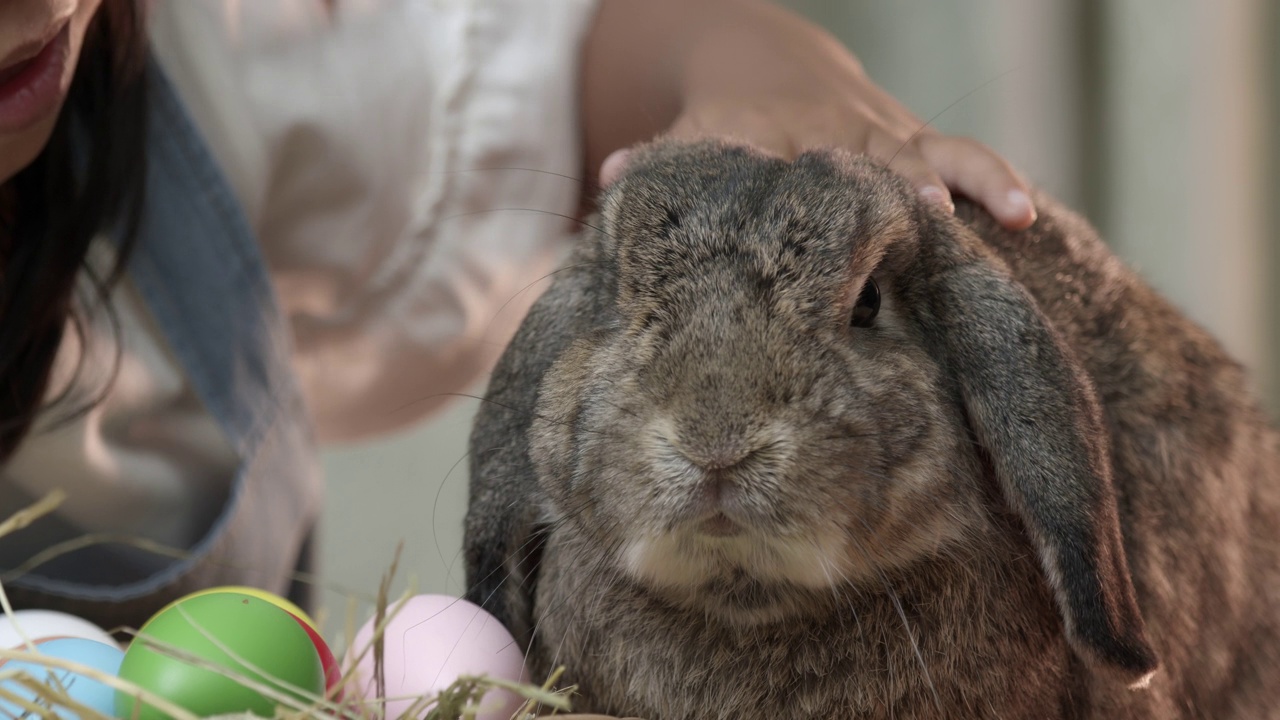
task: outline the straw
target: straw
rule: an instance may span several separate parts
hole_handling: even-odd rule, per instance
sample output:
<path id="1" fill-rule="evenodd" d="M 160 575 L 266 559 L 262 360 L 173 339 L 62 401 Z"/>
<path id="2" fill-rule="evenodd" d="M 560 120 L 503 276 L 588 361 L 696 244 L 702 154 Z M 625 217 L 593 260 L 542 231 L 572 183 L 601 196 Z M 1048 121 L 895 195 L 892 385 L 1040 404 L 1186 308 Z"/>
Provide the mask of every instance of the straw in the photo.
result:
<path id="1" fill-rule="evenodd" d="M 275 718 L 290 720 L 375 720 L 383 715 L 386 701 L 406 699 L 387 697 L 382 664 L 383 632 L 411 596 L 409 589 L 393 602 L 389 599 L 391 583 L 400 563 L 399 546 L 377 591 L 373 638 L 366 645 L 342 656 L 348 658 L 338 687 L 343 689 L 344 701 L 335 703 L 333 691 L 321 697 L 268 675 L 237 655 L 191 618 L 181 606 L 177 608 L 198 631 L 249 672 L 229 668 L 127 628 L 123 630 L 153 651 L 228 678 L 263 695 L 275 704 Z M 133 697 L 176 720 L 199 720 L 195 714 L 167 699 L 126 680 L 84 664 L 43 654 L 14 622 L 23 643 L 19 648 L 0 649 L 0 699 L 22 709 L 31 718 L 64 718 L 73 714 L 84 720 L 113 720 L 112 716 L 102 714 L 72 698 L 56 673 L 39 679 L 24 669 L 4 669 L 6 661 L 19 661 L 84 676 Z M 569 697 L 575 688 L 554 689 L 564 668 L 558 669 L 540 686 L 484 676 L 463 676 L 434 696 L 415 697 L 411 708 L 396 719 L 455 720 L 475 717 L 485 694 L 494 689 L 503 689 L 517 694 L 526 701 L 512 719 L 525 720 L 540 712 L 558 713 L 570 711 Z M 0 538 L 23 529 L 52 512 L 66 499 L 63 491 L 55 491 L 0 523 Z M 355 701 L 350 691 L 356 665 L 371 650 L 374 654 L 375 697 Z M 350 594 L 346 615 L 347 638 L 355 638 L 356 597 Z M 12 621 L 14 612 L 0 580 L 0 609 Z M 217 716 L 217 720 L 249 720 L 257 717 L 250 712 Z M 52 559 L 46 550 L 23 569 Z M 58 550 L 66 551 L 94 541 L 64 543 Z M 156 544 L 137 540 L 137 546 L 156 551 Z M 22 697 L 16 690 L 24 687 L 36 697 Z M 112 536 L 110 542 L 133 542 Z M 248 675 L 255 672 L 271 682 Z"/>

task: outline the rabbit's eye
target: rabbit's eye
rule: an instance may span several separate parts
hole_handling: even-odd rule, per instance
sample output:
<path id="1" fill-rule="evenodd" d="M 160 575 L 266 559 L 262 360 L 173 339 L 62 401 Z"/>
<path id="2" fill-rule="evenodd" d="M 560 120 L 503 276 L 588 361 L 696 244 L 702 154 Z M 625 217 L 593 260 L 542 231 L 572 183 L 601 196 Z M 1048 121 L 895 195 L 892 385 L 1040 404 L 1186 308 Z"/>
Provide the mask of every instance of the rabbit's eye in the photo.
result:
<path id="1" fill-rule="evenodd" d="M 865 328 L 871 327 L 880 307 L 880 294 L 878 286 L 874 279 L 869 277 L 863 287 L 852 310 L 851 323 L 853 327 Z"/>

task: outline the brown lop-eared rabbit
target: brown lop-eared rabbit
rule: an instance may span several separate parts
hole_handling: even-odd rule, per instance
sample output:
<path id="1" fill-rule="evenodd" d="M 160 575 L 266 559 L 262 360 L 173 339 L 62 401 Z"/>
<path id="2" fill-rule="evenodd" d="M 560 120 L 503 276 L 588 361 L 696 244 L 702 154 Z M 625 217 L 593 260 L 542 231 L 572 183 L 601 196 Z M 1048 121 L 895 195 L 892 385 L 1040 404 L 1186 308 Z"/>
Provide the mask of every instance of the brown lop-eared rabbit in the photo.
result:
<path id="1" fill-rule="evenodd" d="M 474 427 L 470 509 L 466 521 L 467 598 L 489 609 L 513 631 L 538 679 L 562 664 L 579 691 L 574 710 L 662 720 L 724 718 L 1157 718 L 1280 719 L 1280 441 L 1247 388 L 1245 374 L 1217 343 L 1123 266 L 1084 220 L 1039 194 L 1037 224 L 1022 233 L 1005 230 L 979 208 L 962 200 L 954 217 L 918 198 L 903 180 L 867 159 L 836 151 L 809 152 L 790 163 L 729 144 L 656 142 L 634 152 L 624 174 L 602 194 L 599 214 L 501 359 Z"/>

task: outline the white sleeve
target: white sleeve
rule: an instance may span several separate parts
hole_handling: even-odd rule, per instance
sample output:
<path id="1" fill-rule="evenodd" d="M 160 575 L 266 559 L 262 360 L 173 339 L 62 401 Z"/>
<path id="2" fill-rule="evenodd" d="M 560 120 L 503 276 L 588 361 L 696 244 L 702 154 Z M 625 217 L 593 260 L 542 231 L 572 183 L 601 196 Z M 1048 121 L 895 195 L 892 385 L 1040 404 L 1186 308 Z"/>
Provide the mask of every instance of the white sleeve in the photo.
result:
<path id="1" fill-rule="evenodd" d="M 337 0 L 333 16 L 323 0 L 161 0 L 153 7 L 153 45 L 238 194 L 261 242 L 294 335 L 297 369 L 323 439 L 349 440 L 402 426 L 437 407 L 486 373 L 563 252 L 579 201 L 582 164 L 577 92 L 582 44 L 594 10 L 593 0 Z"/>

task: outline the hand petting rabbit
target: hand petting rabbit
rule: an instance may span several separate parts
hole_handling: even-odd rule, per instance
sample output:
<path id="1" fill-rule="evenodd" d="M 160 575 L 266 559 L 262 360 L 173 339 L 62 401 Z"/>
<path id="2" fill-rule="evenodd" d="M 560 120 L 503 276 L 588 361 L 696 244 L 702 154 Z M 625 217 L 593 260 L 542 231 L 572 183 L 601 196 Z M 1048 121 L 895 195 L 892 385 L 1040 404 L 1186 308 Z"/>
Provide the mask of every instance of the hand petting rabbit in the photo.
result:
<path id="1" fill-rule="evenodd" d="M 580 691 L 574 710 L 663 720 L 718 718 L 1280 718 L 1280 442 L 1247 390 L 1244 373 L 1213 340 L 1123 266 L 1082 219 L 1037 194 L 1038 221 L 1026 231 L 1009 231 L 975 205 L 961 201 L 954 216 L 917 196 L 904 180 L 868 159 L 838 151 L 808 152 L 789 162 L 723 143 L 659 141 L 637 150 L 601 198 L 601 212 L 505 353 L 476 422 L 466 544 L 469 597 L 504 621 L 526 649 L 534 678 L 562 664 Z"/>

